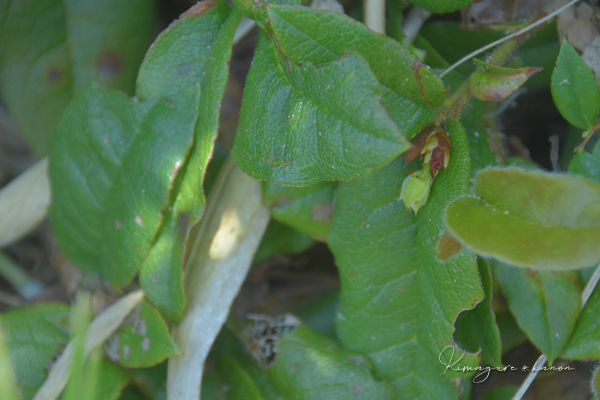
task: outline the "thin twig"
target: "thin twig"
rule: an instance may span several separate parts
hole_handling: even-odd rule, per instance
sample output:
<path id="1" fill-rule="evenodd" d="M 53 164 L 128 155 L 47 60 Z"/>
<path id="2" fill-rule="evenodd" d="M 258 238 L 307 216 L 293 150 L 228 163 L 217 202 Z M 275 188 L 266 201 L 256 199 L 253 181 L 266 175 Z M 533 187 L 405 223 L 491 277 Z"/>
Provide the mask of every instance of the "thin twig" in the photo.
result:
<path id="1" fill-rule="evenodd" d="M 18 264 L 1 252 L 0 253 L 0 276 L 10 283 L 17 292 L 24 298 L 28 300 L 33 298 L 40 294 L 43 288 L 40 282 L 30 277 Z"/>
<path id="2" fill-rule="evenodd" d="M 440 75 L 441 78 L 465 62 L 471 59 L 479 54 L 484 52 L 514 37 L 519 36 L 525 33 L 542 24 L 555 16 L 559 14 L 566 9 L 578 2 L 580 0 L 572 0 L 567 4 L 541 19 L 512 34 L 493 42 L 474 51 L 465 56 L 452 65 Z"/>
<path id="3" fill-rule="evenodd" d="M 532 369 L 528 376 L 512 399 L 513 400 L 520 400 L 527 390 L 539 372 L 544 366 L 548 358 L 543 354 L 536 363 L 536 368 L 532 368 Z M 581 309 L 582 311 L 597 284 L 600 279 L 600 264 L 599 264 L 588 282 L 585 287 L 582 293 L 582 298 Z"/>

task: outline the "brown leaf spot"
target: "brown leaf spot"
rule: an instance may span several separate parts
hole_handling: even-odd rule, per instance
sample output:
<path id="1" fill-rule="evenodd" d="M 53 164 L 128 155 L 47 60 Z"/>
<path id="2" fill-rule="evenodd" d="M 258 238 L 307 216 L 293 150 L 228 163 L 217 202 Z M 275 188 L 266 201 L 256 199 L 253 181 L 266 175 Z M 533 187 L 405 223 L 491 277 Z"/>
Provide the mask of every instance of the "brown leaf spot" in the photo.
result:
<path id="1" fill-rule="evenodd" d="M 190 217 L 191 216 L 187 213 L 183 211 L 179 213 L 178 218 L 178 235 L 179 239 L 184 240 L 187 235 L 188 229 L 188 225 Z"/>
<path id="2" fill-rule="evenodd" d="M 362 386 L 358 385 L 354 385 L 356 386 L 353 386 L 353 395 L 355 396 L 359 396 L 362 390 Z"/>
<path id="3" fill-rule="evenodd" d="M 121 229 L 122 227 L 122 222 L 121 224 L 120 220 L 116 219 L 118 220 L 115 220 L 115 224 L 114 224 L 116 229 Z"/>
<path id="4" fill-rule="evenodd" d="M 349 274 L 349 278 L 352 279 L 354 278 L 356 274 L 355 275 L 355 271 L 350 271 Z"/>
<path id="5" fill-rule="evenodd" d="M 312 219 L 316 221 L 320 221 L 328 224 L 331 222 L 332 216 L 334 209 L 334 205 L 330 202 L 324 202 L 326 203 L 316 204 L 312 206 L 311 211 Z"/>
<path id="6" fill-rule="evenodd" d="M 404 288 L 402 283 L 399 283 L 397 286 L 398 290 L 400 290 L 400 291 L 404 289 L 402 288 Z"/>
<path id="7" fill-rule="evenodd" d="M 48 71 L 47 75 L 47 79 L 50 83 L 54 83 L 58 82 L 61 78 L 62 77 L 62 73 L 59 69 L 59 68 L 55 66 L 51 66 Z"/>
<path id="8" fill-rule="evenodd" d="M 455 255 L 463 249 L 462 244 L 447 231 L 445 231 L 440 240 L 438 244 L 436 249 L 438 253 L 438 259 L 444 261 Z"/>
<path id="9" fill-rule="evenodd" d="M 98 73 L 98 77 L 102 80 L 111 80 L 116 78 L 123 68 L 123 61 L 121 57 L 115 53 L 111 51 L 107 51 L 98 55 L 96 62 L 96 68 Z"/>

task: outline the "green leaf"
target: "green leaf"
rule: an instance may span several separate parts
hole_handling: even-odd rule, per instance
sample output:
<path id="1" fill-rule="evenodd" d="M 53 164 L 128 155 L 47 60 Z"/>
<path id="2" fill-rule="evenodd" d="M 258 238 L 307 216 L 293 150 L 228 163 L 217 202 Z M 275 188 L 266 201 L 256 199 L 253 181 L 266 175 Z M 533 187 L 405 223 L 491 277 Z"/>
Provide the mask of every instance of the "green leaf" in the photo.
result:
<path id="1" fill-rule="evenodd" d="M 106 347 L 107 353 L 112 360 L 128 368 L 145 368 L 153 366 L 161 362 L 170 356 L 180 354 L 169 333 L 167 326 L 157 310 L 144 300 L 133 314 L 126 320 L 124 325 L 108 340 Z"/>
<path id="2" fill-rule="evenodd" d="M 321 180 L 348 179 L 363 175 L 386 164 L 406 149 L 406 141 L 390 125 L 381 104 L 406 137 L 412 137 L 433 121 L 435 116 L 434 109 L 443 102 L 446 92 L 440 79 L 413 54 L 391 39 L 368 30 L 364 25 L 338 13 L 287 6 L 268 5 L 268 33 L 277 42 L 277 48 L 265 38 L 261 39 L 248 77 L 237 136 L 233 151 L 236 161 L 246 172 L 258 178 L 283 185 L 302 186 Z M 340 128 L 348 129 L 340 119 L 360 128 L 358 133 L 341 135 Z M 381 117 L 375 118 L 375 114 L 358 117 L 371 108 Z M 368 67 L 357 60 L 356 52 L 367 61 Z M 373 73 L 381 85 L 381 90 L 375 89 Z M 354 71 L 342 82 L 343 70 Z M 361 102 L 366 103 L 356 112 L 351 110 Z M 300 70 L 291 66 L 289 62 L 303 66 Z M 296 85 L 311 82 L 308 87 Z M 312 69 L 309 64 L 324 68 Z M 355 54 L 349 58 L 343 56 Z"/>
<path id="3" fill-rule="evenodd" d="M 104 358 L 102 358 L 100 362 L 100 374 L 99 385 L 97 386 L 96 397 L 97 400 L 115 400 L 119 398 L 123 390 L 130 380 L 130 378 L 126 371 L 117 365 Z"/>
<path id="4" fill-rule="evenodd" d="M 533 343 L 547 356 L 550 363 L 558 356 L 569 339 L 577 321 L 581 304 L 581 291 L 575 271 L 539 271 L 528 269 L 516 268 L 494 261 L 492 264 L 495 276 L 508 302 L 510 309 L 519 325 Z"/>
<path id="5" fill-rule="evenodd" d="M 160 35 L 146 56 L 138 78 L 137 97 L 143 99 L 170 96 L 199 81 L 202 89 L 202 97 L 190 107 L 197 107 L 198 117 L 194 131 L 194 144 L 187 163 L 181 166 L 182 174 L 176 184 L 177 192 L 173 195 L 161 229 L 155 242 L 141 267 L 140 281 L 148 299 L 165 315 L 176 322 L 181 318 L 185 305 L 182 281 L 184 252 L 189 230 L 201 217 L 205 203 L 205 198 L 202 186 L 208 163 L 213 152 L 219 125 L 219 111 L 229 71 L 228 67 L 234 33 L 240 19 L 240 13 L 235 11 L 223 0 L 207 4 L 202 2 L 187 11 L 184 16 Z"/>
<path id="6" fill-rule="evenodd" d="M 484 396 L 482 400 L 512 400 L 514 396 L 517 392 L 520 386 L 505 386 L 501 387 L 493 388 L 487 391 Z"/>
<path id="7" fill-rule="evenodd" d="M 2 371 L 0 374 L 0 397 L 4 400 L 17 400 L 21 398 L 13 366 L 12 360 L 9 353 L 3 329 L 0 323 L 0 371 Z"/>
<path id="8" fill-rule="evenodd" d="M 577 176 L 554 174 L 535 171 L 524 171 L 516 168 L 496 169 L 489 168 L 479 173 L 475 185 L 475 197 L 464 197 L 451 203 L 446 210 L 446 222 L 452 234 L 476 252 L 522 267 L 553 270 L 575 269 L 589 266 L 600 259 L 600 248 L 597 244 L 600 237 L 600 184 Z"/>
<path id="9" fill-rule="evenodd" d="M 504 149 L 502 139 L 500 135 L 490 133 L 487 129 L 467 129 L 466 132 L 470 150 L 471 166 L 471 172 L 472 178 L 475 178 L 480 171 L 491 166 L 496 166 L 502 161 Z"/>
<path id="10" fill-rule="evenodd" d="M 600 290 L 597 286 L 588 300 L 580 315 L 573 332 L 560 357 L 574 360 L 596 360 L 600 359 L 600 326 L 598 323 L 598 315 L 600 315 Z"/>
<path id="11" fill-rule="evenodd" d="M 520 87 L 533 75 L 541 70 L 541 68 L 531 67 L 517 68 L 519 69 L 498 67 L 481 61 L 475 60 L 482 68 L 474 72 L 470 80 L 471 93 L 478 99 L 486 101 L 498 101 L 506 98 L 516 91 Z"/>
<path id="12" fill-rule="evenodd" d="M 271 382 L 283 396 L 300 400 L 321 399 L 339 400 L 354 399 L 397 399 L 388 383 L 376 381 L 371 373 L 371 367 L 368 361 L 360 354 L 340 348 L 331 340 L 317 334 L 305 325 L 301 325 L 298 329 L 285 335 L 277 342 L 278 350 L 277 360 L 267 372 Z"/>
<path id="13" fill-rule="evenodd" d="M 408 166 L 400 159 L 366 177 L 339 184 L 336 196 L 336 205 L 328 241 L 339 269 L 341 280 L 341 303 L 337 321 L 337 331 L 340 342 L 345 348 L 365 353 L 372 362 L 376 379 L 390 381 L 397 389 L 402 398 L 410 399 L 429 396 L 433 398 L 454 398 L 458 393 L 451 380 L 460 376 L 456 371 L 448 371 L 448 376 L 443 375 L 445 367 L 440 362 L 440 353 L 445 350 L 445 362 L 454 350 L 454 362 L 461 356 L 460 366 L 476 366 L 479 360 L 476 355 L 464 354 L 453 345 L 454 320 L 461 311 L 472 308 L 484 298 L 474 254 L 464 251 L 445 262 L 438 261 L 436 247 L 444 231 L 443 211 L 447 203 L 467 192 L 470 176 L 469 150 L 464 131 L 458 122 L 450 120 L 447 131 L 453 143 L 448 168 L 439 172 L 433 184 L 428 202 L 415 217 L 398 199 L 402 184 L 412 166 Z"/>
<path id="14" fill-rule="evenodd" d="M 140 389 L 152 400 L 167 400 L 167 361 L 166 361 L 149 368 L 139 368 L 132 371 L 132 378 Z"/>
<path id="15" fill-rule="evenodd" d="M 496 322 L 500 331 L 502 346 L 502 354 L 505 354 L 517 346 L 524 343 L 528 340 L 527 337 L 519 327 L 512 314 L 509 310 L 496 312 L 495 316 Z"/>
<path id="16" fill-rule="evenodd" d="M 0 81 L 3 97 L 29 143 L 38 155 L 46 152 L 50 142 L 50 137 L 63 110 L 74 96 L 92 80 L 107 86 L 133 93 L 135 79 L 139 65 L 152 36 L 155 10 L 155 0 L 141 0 L 125 1 L 114 0 L 99 2 L 92 0 L 50 0 L 35 6 L 23 1 L 4 2 L 0 24 L 0 35 L 2 42 L 0 49 Z"/>
<path id="17" fill-rule="evenodd" d="M 474 0 L 409 0 L 409 2 L 416 5 L 424 8 L 429 11 L 433 13 L 445 13 L 455 11 L 466 7 Z"/>
<path id="18" fill-rule="evenodd" d="M 232 152 L 232 156 L 244 171 L 255 178 L 278 184 L 302 186 L 325 180 L 346 180 L 365 174 L 396 157 L 408 148 L 408 143 L 381 105 L 382 89 L 363 58 L 357 55 L 345 57 L 318 68 L 310 64 L 279 66 L 273 44 L 263 35 L 260 40 L 247 82 L 243 100 L 238 131 Z"/>
<path id="19" fill-rule="evenodd" d="M 328 236 L 330 224 L 334 209 L 334 192 L 337 184 L 332 182 L 323 182 L 304 187 L 287 187 L 265 183 L 263 185 L 263 200 L 266 206 L 271 209 L 272 217 L 278 221 L 286 224 L 316 239 L 324 241 Z"/>
<path id="20" fill-rule="evenodd" d="M 312 246 L 315 242 L 312 238 L 294 229 L 275 220 L 271 220 L 266 230 L 259 247 L 254 257 L 254 262 L 262 261 L 276 254 L 293 254 L 301 252 Z"/>
<path id="21" fill-rule="evenodd" d="M 563 117 L 573 125 L 583 129 L 590 129 L 594 124 L 600 111 L 600 89 L 593 72 L 573 47 L 565 40 L 562 44 L 553 74 L 551 88 L 554 101 L 559 111 Z"/>
<path id="22" fill-rule="evenodd" d="M 600 184 L 600 159 L 591 154 L 587 152 L 579 152 L 574 155 L 569 165 L 569 172 L 573 174 L 579 175 L 596 182 Z"/>
<path id="23" fill-rule="evenodd" d="M 47 378 L 47 371 L 51 366 L 54 356 L 63 349 L 69 340 L 69 307 L 61 304 L 39 304 L 27 308 L 15 309 L 0 315 L 0 320 L 5 336 L 16 377 L 24 400 L 30 400 Z"/>
<path id="24" fill-rule="evenodd" d="M 52 192 L 52 203 L 49 210 L 49 217 L 60 247 L 74 264 L 84 272 L 98 275 L 116 287 L 131 281 L 162 222 L 162 210 L 168 205 L 168 196 L 180 166 L 184 164 L 193 139 L 193 133 L 196 122 L 199 89 L 197 85 L 184 90 L 173 102 L 165 99 L 140 103 L 128 99 L 122 93 L 101 88 L 94 84 L 81 92 L 65 111 L 57 128 L 49 157 L 49 174 Z"/>
<path id="25" fill-rule="evenodd" d="M 495 315 L 492 308 L 492 298 L 493 284 L 491 271 L 489 261 L 479 258 L 477 262 L 485 295 L 485 300 L 477 304 L 473 310 L 468 310 L 460 313 L 456 321 L 456 329 L 454 336 L 457 343 L 463 348 L 473 353 L 481 352 L 483 362 L 494 367 L 502 367 L 501 357 L 502 351 L 500 333 L 498 326 L 496 324 Z"/>

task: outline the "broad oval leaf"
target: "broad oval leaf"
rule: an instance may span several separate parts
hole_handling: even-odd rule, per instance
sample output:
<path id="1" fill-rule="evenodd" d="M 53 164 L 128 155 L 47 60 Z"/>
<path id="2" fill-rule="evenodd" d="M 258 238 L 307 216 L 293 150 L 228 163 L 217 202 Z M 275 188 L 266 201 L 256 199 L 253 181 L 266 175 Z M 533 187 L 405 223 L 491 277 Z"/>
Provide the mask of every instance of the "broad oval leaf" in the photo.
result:
<path id="1" fill-rule="evenodd" d="M 128 99 L 124 94 L 92 84 L 78 95 L 65 112 L 57 128 L 49 156 L 49 174 L 52 192 L 52 201 L 49 211 L 49 218 L 60 247 L 74 264 L 83 271 L 98 275 L 116 287 L 131 281 L 162 222 L 162 210 L 167 206 L 172 184 L 192 145 L 199 95 L 199 86 L 192 86 L 181 92 L 173 102 L 165 99 L 140 103 Z"/>
<path id="2" fill-rule="evenodd" d="M 344 113 L 360 99 L 378 111 L 381 104 L 406 137 L 414 136 L 435 118 L 434 108 L 443 102 L 446 92 L 441 80 L 413 54 L 392 39 L 368 30 L 364 25 L 337 13 L 298 7 L 268 4 L 266 28 L 270 35 L 277 43 L 276 47 L 265 38 L 260 41 L 247 82 L 238 131 L 233 150 L 237 162 L 245 171 L 255 177 L 283 185 L 302 186 L 322 180 L 349 179 L 363 175 L 388 163 L 407 148 L 403 138 L 387 127 L 378 134 L 356 136 L 328 134 L 322 127 L 337 130 L 343 125 L 333 119 L 324 120 L 325 114 L 319 119 L 320 126 L 309 123 L 315 119 L 314 111 L 289 80 L 301 74 L 283 60 L 306 67 L 308 63 L 331 70 L 335 64 L 339 68 L 344 61 L 343 56 L 357 53 L 367 61 L 368 66 L 362 75 L 369 76 L 368 81 L 338 83 L 339 88 L 333 83 L 340 79 L 326 78 L 333 82 L 320 82 L 319 98 L 325 100 L 337 90 L 338 94 L 330 106 L 320 100 L 319 111 L 332 110 L 339 117 L 352 121 L 358 116 L 346 117 Z M 298 174 L 299 158 L 308 147 L 314 149 L 311 155 L 315 165 L 308 164 L 304 178 Z M 363 127 L 369 117 L 362 117 L 360 125 L 368 132 L 377 125 L 381 128 L 387 126 L 386 117 Z M 305 91 L 311 88 L 317 89 L 317 81 L 305 72 L 305 81 L 294 79 L 297 84 L 310 81 L 311 85 L 300 88 Z M 373 82 L 372 73 L 381 86 L 383 98 L 369 82 Z M 345 171 L 341 170 L 336 160 L 343 160 L 352 166 Z M 388 148 L 382 148 L 386 136 L 390 140 Z M 303 146 L 290 146 L 289 140 L 293 140 Z"/>
<path id="3" fill-rule="evenodd" d="M 279 66 L 273 44 L 263 35 L 257 48 L 244 95 L 238 131 L 232 153 L 239 166 L 253 177 L 282 185 L 304 186 L 323 180 L 346 180 L 368 173 L 389 161 L 407 149 L 409 144 L 380 104 L 383 94 L 380 86 L 364 59 L 358 55 L 344 57 L 318 68 L 311 64 Z"/>
<path id="4" fill-rule="evenodd" d="M 471 92 L 477 99 L 487 101 L 498 101 L 506 98 L 516 91 L 520 87 L 533 75 L 541 70 L 541 68 L 533 67 L 526 67 L 517 69 L 500 67 L 476 60 L 482 68 L 474 72 L 470 79 Z"/>
<path id="5" fill-rule="evenodd" d="M 319 335 L 305 325 L 301 325 L 298 329 L 284 335 L 277 343 L 278 348 L 277 359 L 273 365 L 267 372 L 270 381 L 285 398 L 292 398 L 301 400 L 320 399 L 342 400 L 351 399 L 372 399 L 385 400 L 398 398 L 388 382 L 378 382 L 371 373 L 371 367 L 366 359 L 360 354 L 340 348 L 332 340 Z"/>
<path id="6" fill-rule="evenodd" d="M 538 271 L 529 269 L 515 268 L 494 260 L 492 264 L 495 276 L 508 302 L 509 307 L 519 325 L 533 343 L 547 356 L 550 363 L 558 356 L 564 347 L 575 327 L 581 306 L 581 291 L 575 271 Z"/>
<path id="7" fill-rule="evenodd" d="M 413 166 L 408 166 L 400 159 L 368 176 L 348 182 L 341 182 L 336 193 L 336 206 L 328 240 L 340 272 L 341 282 L 341 302 L 336 324 L 338 337 L 345 348 L 366 353 L 373 365 L 375 378 L 392 382 L 402 400 L 422 397 L 441 398 L 455 398 L 459 389 L 451 382 L 462 375 L 450 370 L 444 377 L 445 368 L 438 358 L 443 351 L 447 360 L 454 351 L 454 361 L 461 357 L 460 366 L 476 366 L 479 360 L 475 354 L 465 354 L 453 344 L 454 323 L 459 312 L 473 307 L 484 297 L 473 252 L 464 251 L 444 263 L 437 259 L 436 246 L 444 231 L 444 208 L 449 201 L 466 193 L 470 179 L 470 166 L 468 146 L 464 131 L 457 121 L 449 121 L 448 134 L 453 142 L 448 169 L 440 171 L 433 184 L 427 204 L 420 209 L 417 216 L 407 210 L 399 199 L 402 183 Z"/>
<path id="8" fill-rule="evenodd" d="M 475 185 L 475 197 L 465 197 L 452 202 L 446 210 L 446 222 L 453 235 L 475 251 L 518 266 L 539 269 L 558 270 L 584 268 L 600 260 L 600 188 L 599 184 L 581 177 L 520 170 L 516 168 L 498 169 L 489 168 L 479 173 Z"/>
<path id="9" fill-rule="evenodd" d="M 600 184 L 600 159 L 596 157 L 592 154 L 587 152 L 577 152 L 571 161 L 569 165 L 569 172 L 573 174 L 579 175 L 596 182 Z"/>
<path id="10" fill-rule="evenodd" d="M 46 379 L 49 363 L 53 363 L 53 356 L 60 352 L 69 341 L 69 307 L 61 304 L 39 304 L 28 308 L 14 309 L 1 315 L 0 320 L 8 347 L 10 356 L 17 380 L 24 400 L 31 399 Z"/>
<path id="11" fill-rule="evenodd" d="M 220 106 L 228 76 L 228 63 L 230 58 L 234 33 L 241 16 L 222 0 L 210 3 L 202 2 L 192 7 L 158 37 L 146 56 L 138 77 L 137 98 L 144 99 L 174 95 L 178 90 L 199 82 L 203 92 L 197 104 L 198 118 L 194 131 L 193 147 L 186 163 L 180 166 L 183 176 L 178 180 L 162 227 L 155 242 L 140 268 L 140 282 L 149 300 L 169 319 L 177 321 L 181 318 L 185 305 L 182 280 L 184 252 L 189 230 L 201 217 L 205 202 L 203 183 L 207 166 L 212 154 L 217 134 Z"/>
<path id="12" fill-rule="evenodd" d="M 594 73 L 577 52 L 565 39 L 562 44 L 555 68 L 552 77 L 551 89 L 553 98 L 556 105 L 562 116 L 574 126 L 584 129 L 590 129 L 594 124 L 600 111 L 600 88 L 596 80 Z"/>
<path id="13" fill-rule="evenodd" d="M 140 305 L 124 323 L 122 327 L 107 341 L 106 348 L 107 353 L 112 360 L 128 368 L 145 368 L 153 366 L 161 362 L 170 356 L 180 354 L 174 342 L 164 321 L 156 309 L 145 300 Z"/>
<path id="14" fill-rule="evenodd" d="M 29 143 L 39 155 L 46 152 L 50 142 L 50 137 L 63 110 L 74 96 L 92 80 L 107 86 L 124 90 L 132 95 L 137 70 L 152 36 L 155 10 L 155 0 L 136 0 L 128 1 L 112 0 L 99 2 L 92 0 L 49 0 L 35 6 L 23 1 L 5 2 L 0 6 L 0 35 L 2 42 L 0 49 L 0 81 L 3 89 L 2 93 L 9 110 L 16 118 L 22 131 Z"/>

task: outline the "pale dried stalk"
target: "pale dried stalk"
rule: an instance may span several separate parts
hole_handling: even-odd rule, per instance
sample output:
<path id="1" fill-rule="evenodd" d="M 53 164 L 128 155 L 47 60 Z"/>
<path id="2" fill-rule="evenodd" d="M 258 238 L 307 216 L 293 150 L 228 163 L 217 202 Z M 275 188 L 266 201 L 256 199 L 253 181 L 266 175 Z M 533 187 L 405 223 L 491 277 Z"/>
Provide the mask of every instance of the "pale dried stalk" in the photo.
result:
<path id="1" fill-rule="evenodd" d="M 261 183 L 245 174 L 230 158 L 221 170 L 216 184 L 210 194 L 205 215 L 199 227 L 192 234 L 189 241 L 191 251 L 186 265 L 184 282 L 187 299 L 187 310 L 180 324 L 173 329 L 173 337 L 182 354 L 169 359 L 168 370 L 167 391 L 169 400 L 180 400 L 199 399 L 204 362 L 215 339 L 227 318 L 232 303 L 246 276 L 270 218 L 270 211 L 263 205 Z"/>
<path id="2" fill-rule="evenodd" d="M 50 201 L 50 189 L 47 174 L 47 158 L 44 158 L 22 174 L 0 191 L 0 248 L 10 244 L 19 239 L 40 223 L 45 217 Z"/>
<path id="3" fill-rule="evenodd" d="M 144 294 L 142 290 L 138 290 L 127 295 L 108 308 L 91 323 L 86 332 L 85 346 L 84 351 L 85 356 L 89 355 L 92 351 L 100 345 L 111 335 L 115 332 L 127 317 L 144 298 Z M 70 366 L 73 356 L 73 342 L 71 341 L 53 367 L 48 377 L 36 394 L 33 400 L 54 400 L 58 398 L 65 386 L 69 378 L 70 372 Z"/>
<path id="4" fill-rule="evenodd" d="M 364 15 L 365 25 L 374 31 L 385 34 L 385 0 L 364 0 Z"/>

